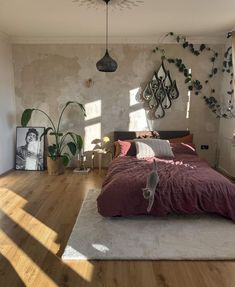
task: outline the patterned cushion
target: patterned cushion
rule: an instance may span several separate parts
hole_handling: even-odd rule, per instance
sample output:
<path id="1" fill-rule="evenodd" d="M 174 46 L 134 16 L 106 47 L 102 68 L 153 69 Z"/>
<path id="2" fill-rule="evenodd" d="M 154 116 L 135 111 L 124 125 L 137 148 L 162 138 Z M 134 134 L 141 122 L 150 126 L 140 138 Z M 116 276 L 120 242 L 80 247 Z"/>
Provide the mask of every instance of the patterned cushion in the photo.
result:
<path id="1" fill-rule="evenodd" d="M 154 157 L 154 156 L 159 157 L 174 157 L 174 155 L 172 152 L 169 141 L 168 140 L 154 139 L 136 139 L 138 140 L 134 140 L 136 144 L 137 154 L 137 158 L 141 158 Z"/>

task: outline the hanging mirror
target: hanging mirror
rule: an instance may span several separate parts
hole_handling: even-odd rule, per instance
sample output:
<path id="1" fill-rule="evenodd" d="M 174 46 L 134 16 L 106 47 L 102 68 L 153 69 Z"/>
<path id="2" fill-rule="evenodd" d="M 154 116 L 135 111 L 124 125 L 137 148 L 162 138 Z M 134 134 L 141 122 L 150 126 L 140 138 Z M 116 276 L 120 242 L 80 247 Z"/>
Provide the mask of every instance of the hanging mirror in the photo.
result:
<path id="1" fill-rule="evenodd" d="M 143 99 L 147 102 L 148 106 L 153 112 L 154 115 L 156 119 L 163 118 L 165 115 L 165 110 L 170 108 L 172 104 L 172 100 L 176 100 L 179 96 L 179 92 L 176 84 L 176 80 L 172 81 L 169 71 L 166 71 L 163 61 L 162 63 L 158 71 L 159 72 L 155 72 L 152 79 L 147 85 L 143 92 Z"/>

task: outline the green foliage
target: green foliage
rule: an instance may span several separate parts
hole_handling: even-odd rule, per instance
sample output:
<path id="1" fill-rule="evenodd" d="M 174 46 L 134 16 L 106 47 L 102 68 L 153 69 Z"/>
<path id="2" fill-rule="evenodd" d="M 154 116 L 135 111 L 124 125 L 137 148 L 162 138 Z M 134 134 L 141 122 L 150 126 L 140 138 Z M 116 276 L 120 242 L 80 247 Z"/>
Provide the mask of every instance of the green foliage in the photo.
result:
<path id="1" fill-rule="evenodd" d="M 168 32 L 165 36 L 166 37 L 170 36 L 175 38 L 176 42 L 184 49 L 186 49 L 190 52 L 195 56 L 198 56 L 205 52 L 212 54 L 209 58 L 211 63 L 207 79 L 203 82 L 207 85 L 209 84 L 211 79 L 219 72 L 219 68 L 215 66 L 216 62 L 218 58 L 218 52 L 215 51 L 210 47 L 205 44 L 201 44 L 198 49 L 191 43 L 187 40 L 185 36 L 180 35 L 176 35 L 172 32 Z M 190 91 L 194 92 L 195 95 L 203 94 L 203 86 L 200 80 L 193 78 L 192 74 L 190 74 L 188 69 L 181 58 L 168 58 L 166 55 L 165 50 L 157 47 L 152 51 L 157 52 L 157 51 L 162 54 L 161 59 L 167 60 L 168 64 L 174 64 L 177 68 L 180 73 L 185 77 L 184 81 Z M 224 54 L 224 58 L 222 71 L 230 74 L 231 78 L 230 83 L 232 89 L 226 93 L 232 97 L 234 92 L 232 87 L 233 85 L 233 80 L 232 65 L 233 67 L 232 58 L 232 47 L 229 47 Z M 203 98 L 208 107 L 219 117 L 229 118 L 226 113 L 221 114 L 221 106 L 214 97 L 215 90 L 216 89 L 212 88 L 209 96 L 204 96 Z M 232 110 L 231 101 L 227 110 L 231 118 L 231 108 Z M 232 34 L 227 34 L 229 38 Z"/>
<path id="2" fill-rule="evenodd" d="M 85 109 L 81 103 L 73 101 L 68 101 L 65 105 L 61 112 L 57 125 L 54 124 L 54 123 L 47 113 L 39 109 L 31 108 L 33 109 L 27 109 L 22 113 L 21 122 L 22 126 L 25 128 L 28 124 L 34 111 L 38 111 L 46 116 L 52 126 L 47 127 L 42 135 L 41 134 L 40 141 L 43 136 L 45 137 L 50 136 L 54 137 L 54 143 L 48 146 L 48 155 L 54 160 L 59 157 L 62 157 L 63 162 L 66 167 L 69 163 L 72 155 L 76 155 L 81 150 L 83 145 L 83 141 L 81 136 L 73 132 L 69 132 L 63 133 L 60 129 L 61 120 L 65 110 L 68 106 L 73 104 L 78 106 L 82 112 L 84 116 L 86 116 Z M 69 152 L 63 151 L 67 147 Z M 69 142 L 67 141 L 68 137 L 70 140 Z"/>
<path id="3" fill-rule="evenodd" d="M 32 112 L 35 110 L 33 109 L 26 109 L 23 113 L 21 119 L 21 124 L 23 127 L 27 126 L 28 123 L 31 118 Z"/>

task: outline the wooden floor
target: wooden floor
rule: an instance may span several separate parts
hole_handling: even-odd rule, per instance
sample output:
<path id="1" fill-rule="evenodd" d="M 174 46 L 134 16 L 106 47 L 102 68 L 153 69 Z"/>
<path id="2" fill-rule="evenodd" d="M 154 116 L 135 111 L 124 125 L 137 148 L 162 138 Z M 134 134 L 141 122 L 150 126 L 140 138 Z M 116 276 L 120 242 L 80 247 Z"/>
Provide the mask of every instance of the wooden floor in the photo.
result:
<path id="1" fill-rule="evenodd" d="M 20 172 L 15 171 L 0 177 L 0 222 L 1 226 L 0 237 L 0 287 L 31 286 L 35 287 L 70 286 L 107 286 L 136 287 L 140 286 L 153 287 L 184 287 L 206 286 L 215 287 L 235 287 L 235 262 L 224 262 L 162 261 L 112 261 L 62 262 L 60 258 L 66 245 L 86 192 L 91 189 L 100 188 L 104 175 L 100 176 L 97 172 L 93 172 L 88 175 L 79 175 L 68 171 L 65 175 L 57 176 L 48 176 L 46 172 Z"/>

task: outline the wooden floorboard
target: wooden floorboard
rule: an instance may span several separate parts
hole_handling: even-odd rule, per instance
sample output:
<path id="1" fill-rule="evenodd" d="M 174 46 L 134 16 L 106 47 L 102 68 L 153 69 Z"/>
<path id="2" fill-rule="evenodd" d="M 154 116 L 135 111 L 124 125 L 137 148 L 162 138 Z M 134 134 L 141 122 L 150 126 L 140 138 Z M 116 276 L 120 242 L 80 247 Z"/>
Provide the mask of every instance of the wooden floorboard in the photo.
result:
<path id="1" fill-rule="evenodd" d="M 78 286 L 135 287 L 139 286 L 156 287 L 235 287 L 235 262 L 231 261 L 100 261 L 88 261 L 84 262 L 72 261 L 63 262 L 60 258 L 66 245 L 86 193 L 91 189 L 100 188 L 105 174 L 100 175 L 95 171 L 87 175 L 79 175 L 68 171 L 62 176 L 48 176 L 46 172 L 33 172 L 13 171 L 0 177 L 0 248 L 1 252 L 0 259 L 0 287 L 16 287 L 20 286 L 49 287 L 56 286 L 73 287 Z"/>

